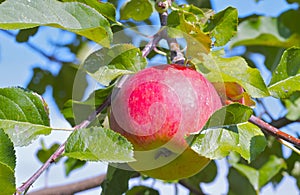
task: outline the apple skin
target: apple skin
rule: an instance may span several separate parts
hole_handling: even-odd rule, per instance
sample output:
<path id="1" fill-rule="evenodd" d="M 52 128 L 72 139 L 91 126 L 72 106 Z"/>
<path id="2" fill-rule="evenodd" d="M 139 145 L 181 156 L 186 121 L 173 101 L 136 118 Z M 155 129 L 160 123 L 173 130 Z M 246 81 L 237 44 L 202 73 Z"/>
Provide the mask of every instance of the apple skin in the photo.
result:
<path id="1" fill-rule="evenodd" d="M 192 69 L 179 65 L 172 64 L 170 65 L 161 65 L 147 68 L 130 77 L 123 83 L 121 88 L 115 93 L 112 101 L 110 113 L 110 128 L 126 137 L 134 146 L 136 162 L 128 163 L 132 168 L 149 176 L 165 180 L 174 180 L 188 177 L 197 173 L 211 161 L 211 160 L 199 155 L 191 149 L 185 137 L 192 133 L 196 133 L 201 130 L 212 113 L 222 107 L 221 100 L 213 86 L 204 76 Z"/>

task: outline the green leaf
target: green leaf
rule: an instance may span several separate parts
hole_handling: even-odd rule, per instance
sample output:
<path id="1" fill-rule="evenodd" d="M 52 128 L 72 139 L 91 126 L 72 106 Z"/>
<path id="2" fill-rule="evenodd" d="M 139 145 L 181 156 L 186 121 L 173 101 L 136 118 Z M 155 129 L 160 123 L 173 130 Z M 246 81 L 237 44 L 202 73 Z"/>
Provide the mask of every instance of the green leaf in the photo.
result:
<path id="1" fill-rule="evenodd" d="M 240 23 L 239 27 L 238 25 L 239 30 L 236 37 L 231 41 L 231 47 L 234 47 L 242 45 L 247 46 L 252 46 L 254 45 L 278 47 L 288 48 L 294 46 L 300 46 L 300 35 L 295 33 L 287 37 L 281 32 L 279 30 L 285 28 L 277 28 L 282 25 L 277 18 L 265 17 L 261 16 L 256 18 L 250 18 Z M 294 20 L 291 17 L 290 20 Z M 288 31 L 290 29 L 285 29 Z"/>
<path id="2" fill-rule="evenodd" d="M 20 30 L 17 35 L 16 37 L 16 41 L 19 42 L 27 42 L 31 36 L 34 36 L 38 31 L 38 27 L 33 27 L 35 28 L 24 29 Z"/>
<path id="3" fill-rule="evenodd" d="M 294 177 L 296 179 L 296 183 L 298 187 L 299 190 L 300 188 L 300 169 L 299 154 L 298 154 L 295 152 L 294 151 L 286 161 L 288 169 L 287 172 L 288 172 L 290 176 Z"/>
<path id="4" fill-rule="evenodd" d="M 259 191 L 265 184 L 271 180 L 271 178 L 275 176 L 281 169 L 286 168 L 286 165 L 283 159 L 279 158 L 274 155 L 270 155 L 269 160 L 259 169 L 257 171 L 256 169 L 246 165 L 242 164 L 233 164 L 233 167 L 238 170 L 241 174 L 248 178 L 248 179 L 256 191 Z"/>
<path id="5" fill-rule="evenodd" d="M 128 74 L 137 72 L 145 68 L 147 64 L 146 59 L 142 54 L 139 49 L 130 44 L 121 44 L 113 46 L 112 48 L 103 48 L 95 52 L 88 56 L 83 65 L 83 68 L 87 70 L 93 78 L 94 78 L 103 85 L 108 86 L 112 80 L 124 74 Z"/>
<path id="6" fill-rule="evenodd" d="M 235 82 L 242 86 L 246 91 L 249 94 L 253 97 L 259 98 L 269 96 L 268 90 L 262 78 L 258 69 L 249 67 L 244 59 L 238 56 L 226 58 L 222 57 L 220 51 L 216 51 L 206 55 L 202 53 L 202 61 L 195 58 L 191 61 L 196 67 L 197 71 L 201 72 L 212 82 Z"/>
<path id="7" fill-rule="evenodd" d="M 124 194 L 129 195 L 159 195 L 159 192 L 156 190 L 152 188 L 145 186 L 135 186 L 129 190 Z"/>
<path id="8" fill-rule="evenodd" d="M 210 118 L 206 124 L 202 133 L 195 136 L 191 146 L 192 149 L 201 155 L 211 159 L 219 159 L 229 155 L 230 152 L 234 151 L 238 153 L 245 159 L 250 162 L 256 158 L 264 149 L 266 145 L 266 140 L 264 135 L 258 127 L 248 122 L 246 122 L 252 113 L 251 109 L 245 106 L 237 104 L 231 104 L 226 107 L 222 108 L 214 113 Z"/>
<path id="9" fill-rule="evenodd" d="M 246 52 L 244 57 L 247 58 L 248 62 L 252 60 L 251 57 L 250 53 L 259 53 L 265 56 L 264 65 L 265 63 L 266 68 L 272 72 L 273 72 L 279 63 L 281 57 L 285 49 L 276 47 L 268 46 L 260 47 L 262 46 L 247 46 L 247 52 Z M 254 65 L 253 67 L 257 66 L 254 64 L 253 64 Z"/>
<path id="10" fill-rule="evenodd" d="M 273 155 L 269 157 L 269 161 L 262 166 L 259 170 L 259 176 L 260 174 L 259 181 L 259 185 L 260 189 L 262 187 L 273 177 L 282 169 L 286 169 L 287 168 L 286 164 L 284 160 Z"/>
<path id="11" fill-rule="evenodd" d="M 15 185 L 15 177 L 16 157 L 14 148 L 12 143 L 7 134 L 0 128 L 0 179 L 0 184 L 1 194 L 6 195 L 10 195 L 14 193 L 16 188 Z"/>
<path id="12" fill-rule="evenodd" d="M 124 169 L 119 169 L 118 167 L 109 165 L 108 168 L 106 177 L 105 181 L 101 184 L 102 190 L 101 195 L 122 194 L 128 190 L 128 182 L 135 172 Z"/>
<path id="13" fill-rule="evenodd" d="M 250 123 L 242 123 L 244 124 L 233 125 L 226 128 L 209 129 L 205 130 L 205 134 L 201 134 L 196 138 L 192 144 L 192 149 L 203 156 L 213 159 L 220 159 L 226 157 L 229 153 L 233 151 L 237 152 L 245 159 L 250 162 L 256 158 L 264 149 L 266 145 L 266 141 L 264 135 L 259 128 L 254 125 Z"/>
<path id="14" fill-rule="evenodd" d="M 298 120 L 300 117 L 300 92 L 295 92 L 287 99 L 285 99 L 283 100 L 286 108 L 287 110 L 286 118 L 292 121 Z"/>
<path id="15" fill-rule="evenodd" d="M 169 28 L 167 29 L 168 31 L 168 36 L 175 38 L 180 37 L 184 37 L 187 43 L 187 51 L 186 53 L 187 57 L 196 57 L 200 52 L 208 53 L 210 52 L 211 44 L 211 39 L 209 35 L 207 33 L 203 32 L 203 26 L 202 22 L 198 17 L 196 14 L 184 11 L 185 10 L 174 11 L 169 14 L 167 23 Z"/>
<path id="16" fill-rule="evenodd" d="M 51 132 L 52 128 L 47 126 L 30 123 L 26 122 L 22 122 L 10 120 L 6 120 L 0 119 L 0 127 L 4 129 L 4 131 L 8 134 L 10 138 L 13 142 L 15 146 L 26 146 L 28 145 L 39 136 L 42 135 L 49 135 Z"/>
<path id="17" fill-rule="evenodd" d="M 228 179 L 229 186 L 228 195 L 240 195 L 242 191 L 243 195 L 252 195 L 257 194 L 254 189 L 252 185 L 249 182 L 249 180 L 240 174 L 237 170 L 232 167 L 230 167 L 229 172 L 227 177 Z"/>
<path id="18" fill-rule="evenodd" d="M 251 108 L 248 107 L 241 104 L 235 103 L 231 104 L 223 107 L 215 112 L 209 119 L 203 129 L 214 128 L 222 127 L 226 127 L 230 125 L 235 125 L 235 124 L 247 122 L 248 120 L 251 116 L 253 112 Z"/>
<path id="19" fill-rule="evenodd" d="M 129 0 L 121 7 L 120 12 L 120 19 L 123 20 L 133 19 L 137 21 L 142 21 L 148 19 L 151 15 L 153 11 L 153 7 L 149 0 Z"/>
<path id="20" fill-rule="evenodd" d="M 33 73 L 33 75 L 30 81 L 27 86 L 27 88 L 31 90 L 37 92 L 35 93 L 41 94 L 41 95 L 45 93 L 46 89 L 46 87 L 56 81 L 53 79 L 55 78 L 50 71 L 42 69 L 38 67 L 36 67 L 32 69 Z"/>
<path id="21" fill-rule="evenodd" d="M 297 34 L 299 35 L 300 31 L 300 28 L 298 24 L 292 19 L 297 18 L 299 18 L 300 16 L 300 10 L 295 10 L 293 9 L 286 11 L 281 14 L 278 18 L 280 28 L 279 29 L 280 33 L 286 37 L 291 36 Z"/>
<path id="22" fill-rule="evenodd" d="M 68 100 L 65 104 L 63 109 L 62 112 L 64 116 L 73 126 L 88 118 L 89 115 L 93 112 L 104 102 L 108 95 L 112 92 L 113 88 L 113 85 L 110 86 L 106 88 L 99 89 L 90 94 L 88 98 L 84 101 Z"/>
<path id="23" fill-rule="evenodd" d="M 66 144 L 65 151 L 66 156 L 81 160 L 97 161 L 116 162 L 127 162 L 134 161 L 133 154 L 133 148 L 130 142 L 125 138 L 119 134 L 111 130 L 99 127 L 93 127 L 88 129 L 80 129 L 73 132 L 69 137 Z"/>
<path id="24" fill-rule="evenodd" d="M 96 0 L 63 0 L 63 2 L 78 2 L 83 3 L 93 8 L 99 12 L 101 14 L 110 20 L 115 22 L 116 21 L 115 16 L 116 18 L 116 10 L 113 4 L 107 2 L 103 2 Z"/>
<path id="25" fill-rule="evenodd" d="M 238 20 L 238 13 L 236 8 L 231 7 L 227 7 L 227 8 L 221 11 L 214 15 L 208 24 L 207 29 L 206 27 L 205 31 L 211 32 L 211 36 L 215 38 L 216 40 L 214 43 L 215 46 L 222 46 L 226 44 L 236 33 L 237 32 Z"/>
<path id="26" fill-rule="evenodd" d="M 7 0 L 0 5 L 0 28 L 9 30 L 16 29 L 24 29 L 39 26 L 49 26 L 64 29 L 86 37 L 98 43 L 108 47 L 112 39 L 112 32 L 110 28 L 110 25 L 106 18 L 94 9 L 82 3 L 74 2 L 70 2 L 64 3 L 54 0 L 43 1 L 37 0 Z"/>
<path id="27" fill-rule="evenodd" d="M 191 177 L 184 179 L 183 180 L 183 181 L 191 186 L 196 189 L 200 190 L 200 184 L 203 183 L 208 183 L 213 182 L 217 175 L 217 167 L 215 161 L 211 161 L 204 169 L 195 175 Z M 191 193 L 193 194 L 192 191 Z"/>
<path id="28" fill-rule="evenodd" d="M 47 105 L 44 101 L 38 94 L 31 92 L 25 90 L 20 88 L 0 88 L 0 128 L 4 129 L 5 133 L 7 133 L 16 146 L 22 146 L 27 145 L 38 136 L 42 134 L 46 135 L 51 133 L 51 129 L 49 126 L 50 122 L 49 117 L 49 113 Z"/>
<path id="29" fill-rule="evenodd" d="M 46 148 L 44 144 L 43 139 L 41 142 L 42 148 L 37 151 L 36 155 L 39 160 L 41 163 L 45 163 L 56 150 L 57 150 L 60 145 L 57 143 L 52 144 L 49 148 Z"/>
<path id="30" fill-rule="evenodd" d="M 65 172 L 66 176 L 70 176 L 68 175 L 73 171 L 82 167 L 86 164 L 86 161 L 82 161 L 77 159 L 71 158 L 67 158 L 67 159 L 64 163 Z"/>
<path id="31" fill-rule="evenodd" d="M 185 12 L 189 14 L 194 14 L 192 15 L 196 16 L 198 21 L 204 18 L 202 17 L 205 17 L 205 12 L 201 9 L 192 4 L 184 4 L 179 7 L 177 8 L 180 10 Z M 207 20 L 203 21 L 203 24 L 205 21 Z"/>
<path id="32" fill-rule="evenodd" d="M 300 91 L 300 48 L 296 47 L 292 47 L 292 48 L 287 49 L 283 54 L 279 64 L 272 74 L 272 78 L 270 82 L 269 89 L 272 95 L 278 98 L 287 98 L 293 93 L 297 91 Z"/>
<path id="33" fill-rule="evenodd" d="M 56 77 L 54 77 L 52 85 L 53 89 L 53 96 L 55 100 L 56 103 L 60 109 L 62 109 L 66 101 L 67 101 L 72 98 L 72 99 L 77 100 L 81 100 L 84 95 L 87 85 L 88 85 L 85 71 L 81 69 L 80 70 L 78 66 L 72 64 L 66 63 L 64 63 Z"/>
<path id="34" fill-rule="evenodd" d="M 300 4 L 300 0 L 287 0 L 288 3 L 296 3 Z"/>

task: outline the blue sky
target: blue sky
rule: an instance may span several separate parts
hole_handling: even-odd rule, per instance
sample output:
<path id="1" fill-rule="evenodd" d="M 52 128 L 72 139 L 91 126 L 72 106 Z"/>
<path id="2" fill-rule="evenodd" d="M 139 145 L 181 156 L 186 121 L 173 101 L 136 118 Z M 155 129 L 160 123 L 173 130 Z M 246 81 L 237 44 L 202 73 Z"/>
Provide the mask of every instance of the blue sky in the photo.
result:
<path id="1" fill-rule="evenodd" d="M 54 63 L 49 64 L 47 60 L 31 50 L 24 44 L 16 44 L 12 38 L 0 31 L 0 87 L 17 86 L 26 86 L 32 75 L 31 69 L 37 66 L 46 67 L 54 72 L 58 66 Z M 254 13 L 259 14 L 264 14 L 270 16 L 274 16 L 295 5 L 289 5 L 283 0 L 263 0 L 256 4 L 254 0 L 213 0 L 213 6 L 216 11 L 222 10 L 229 5 L 238 8 L 239 12 L 241 16 L 246 16 Z M 39 146 L 39 139 L 29 146 L 22 148 L 17 148 L 17 157 L 18 157 L 16 173 L 17 179 L 17 185 L 19 185 L 35 172 L 41 165 L 35 157 L 36 150 Z M 49 173 L 49 179 L 48 183 L 51 185 L 56 185 L 90 177 L 95 176 L 106 171 L 104 163 L 91 163 L 86 167 L 71 174 L 71 178 L 65 179 L 62 163 L 57 163 L 59 164 L 51 167 Z M 227 190 L 227 184 L 223 179 L 227 173 L 223 167 L 226 165 L 224 160 L 218 161 L 219 171 L 220 171 L 216 182 L 202 186 L 205 191 L 212 194 L 224 194 Z M 53 29 L 48 29 L 44 28 L 39 34 L 30 41 L 51 52 L 52 49 L 49 43 L 49 39 L 56 40 L 60 37 L 59 30 Z M 273 190 L 271 184 L 263 189 L 262 194 L 298 194 L 297 190 L 295 186 L 295 181 L 287 177 L 278 188 L 276 192 Z M 50 108 L 52 127 L 70 127 L 62 118 L 50 96 L 51 89 L 49 88 L 44 97 Z M 61 143 L 66 140 L 68 133 L 59 131 L 54 131 L 51 135 L 43 138 L 48 146 L 56 141 Z M 44 175 L 34 185 L 35 189 L 44 185 Z M 163 187 L 164 192 L 172 193 L 174 190 L 169 184 Z M 100 190 L 96 189 L 89 192 L 81 193 L 82 194 L 94 194 Z M 186 193 L 187 191 L 180 189 L 182 193 Z"/>

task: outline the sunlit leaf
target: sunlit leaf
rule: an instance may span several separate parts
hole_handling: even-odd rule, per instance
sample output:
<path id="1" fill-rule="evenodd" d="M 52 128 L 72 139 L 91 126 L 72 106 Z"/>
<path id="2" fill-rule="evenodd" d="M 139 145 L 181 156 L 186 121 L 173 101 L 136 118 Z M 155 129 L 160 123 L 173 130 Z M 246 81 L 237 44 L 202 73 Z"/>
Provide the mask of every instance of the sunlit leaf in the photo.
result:
<path id="1" fill-rule="evenodd" d="M 246 61 L 242 58 L 237 56 L 233 57 L 226 58 L 221 56 L 221 54 L 218 50 L 217 52 L 212 52 L 206 55 L 201 53 L 203 59 L 199 60 L 195 58 L 191 61 L 195 64 L 197 70 L 201 72 L 212 82 L 235 82 L 242 86 L 248 94 L 252 97 L 264 97 L 269 96 L 268 90 L 262 78 L 258 69 L 252 68 L 248 66 Z"/>
<path id="2" fill-rule="evenodd" d="M 83 65 L 83 68 L 87 70 L 93 78 L 94 78 L 103 85 L 108 86 L 112 80 L 124 74 L 134 73 L 145 68 L 147 64 L 146 59 L 142 55 L 139 49 L 130 44 L 120 44 L 114 46 L 111 48 L 103 48 L 95 52 L 88 56 Z"/>
<path id="3" fill-rule="evenodd" d="M 214 128 L 222 127 L 226 127 L 231 125 L 235 125 L 235 124 L 247 122 L 253 112 L 252 109 L 246 106 L 236 103 L 234 103 L 223 107 L 214 113 L 209 119 L 203 129 Z"/>
<path id="4" fill-rule="evenodd" d="M 14 148 L 12 143 L 8 136 L 4 133 L 3 129 L 0 128 L 0 184 L 1 194 L 6 195 L 10 195 L 14 193 L 16 188 L 15 187 L 15 176 L 16 157 Z"/>
<path id="5" fill-rule="evenodd" d="M 209 53 L 211 46 L 211 41 L 210 37 L 208 33 L 203 32 L 203 25 L 199 19 L 198 20 L 198 16 L 193 13 L 188 12 L 184 11 L 175 11 L 171 12 L 168 18 L 168 36 L 175 38 L 180 37 L 184 37 L 187 43 L 187 51 L 186 53 L 187 57 L 196 57 L 198 53 Z"/>
<path id="6" fill-rule="evenodd" d="M 153 7 L 149 0 L 129 0 L 121 7 L 120 12 L 120 19 L 123 20 L 133 19 L 137 21 L 140 21 L 145 20 L 149 18 L 153 11 Z"/>
<path id="7" fill-rule="evenodd" d="M 198 135 L 196 135 L 191 145 L 192 149 L 203 156 L 212 159 L 219 159 L 223 158 L 228 155 L 232 151 L 239 153 L 243 158 L 250 162 L 256 158 L 264 149 L 266 145 L 266 140 L 261 130 L 256 126 L 248 122 L 246 122 L 251 115 L 252 111 L 245 106 L 239 106 L 239 104 L 232 104 L 215 112 L 210 118 L 206 124 L 203 131 Z"/>
<path id="8" fill-rule="evenodd" d="M 0 28 L 5 29 L 24 29 L 39 26 L 49 26 L 64 29 L 86 37 L 105 46 L 109 46 L 112 38 L 112 32 L 110 28 L 110 25 L 106 18 L 94 9 L 82 3 L 74 2 L 68 2 L 64 3 L 54 0 L 43 1 L 37 0 L 7 0 L 0 5 Z"/>
<path id="9" fill-rule="evenodd" d="M 272 74 L 272 78 L 269 86 L 269 90 L 273 96 L 280 98 L 286 98 L 296 91 L 300 91 L 300 48 L 296 47 L 292 47 L 292 48 L 287 49 L 283 54 L 279 64 Z"/>
<path id="10" fill-rule="evenodd" d="M 125 138 L 119 134 L 111 130 L 98 127 L 91 128 L 85 129 L 80 129 L 73 132 L 69 137 L 66 144 L 65 151 L 65 155 L 69 157 L 75 158 L 81 160 L 97 161 L 116 162 L 127 162 L 134 161 L 133 154 L 133 148 L 130 142 Z"/>
<path id="11" fill-rule="evenodd" d="M 107 2 L 103 2 L 96 0 L 63 0 L 63 2 L 78 2 L 83 3 L 93 8 L 99 12 L 101 14 L 107 18 L 112 21 L 115 21 L 116 10 L 113 4 Z"/>
<path id="12" fill-rule="evenodd" d="M 287 37 L 284 36 L 278 27 L 281 25 L 277 18 L 265 17 L 261 16 L 256 18 L 249 18 L 238 25 L 239 30 L 236 37 L 231 41 L 231 47 L 234 47 L 242 45 L 248 46 L 255 45 L 266 46 L 279 47 L 288 48 L 294 46 L 300 46 L 300 34 L 293 34 Z M 291 17 L 290 20 L 294 20 Z"/>
<path id="13" fill-rule="evenodd" d="M 236 33 L 237 32 L 238 20 L 238 14 L 237 9 L 232 7 L 228 7 L 214 15 L 208 24 L 207 28 L 205 29 L 206 31 L 211 32 L 211 36 L 216 39 L 215 40 L 214 45 L 217 46 L 222 46 L 226 44 Z"/>
<path id="14" fill-rule="evenodd" d="M 2 88 L 0 91 L 0 126 L 9 136 L 16 146 L 21 146 L 28 145 L 31 141 L 35 139 L 40 135 L 46 135 L 50 133 L 51 129 L 49 126 L 50 122 L 49 117 L 49 113 L 47 105 L 44 101 L 38 94 L 31 92 L 25 90 L 20 88 Z"/>
<path id="15" fill-rule="evenodd" d="M 7 133 L 13 142 L 15 146 L 24 146 L 28 145 L 39 136 L 42 135 L 49 135 L 51 132 L 52 128 L 48 126 L 40 125 L 27 122 L 21 122 L 12 120 L 8 120 L 0 119 L 0 127 L 4 129 L 5 133 Z"/>

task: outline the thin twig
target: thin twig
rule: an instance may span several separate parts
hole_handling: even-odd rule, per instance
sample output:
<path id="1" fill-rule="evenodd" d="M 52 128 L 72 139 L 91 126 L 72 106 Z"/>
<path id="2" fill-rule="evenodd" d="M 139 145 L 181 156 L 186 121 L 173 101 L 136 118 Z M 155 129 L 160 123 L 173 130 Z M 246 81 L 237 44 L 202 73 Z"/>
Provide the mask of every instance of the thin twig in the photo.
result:
<path id="1" fill-rule="evenodd" d="M 162 38 L 161 33 L 161 31 L 160 31 L 154 35 L 153 39 L 148 42 L 142 51 L 142 56 L 145 57 L 154 49 Z"/>
<path id="2" fill-rule="evenodd" d="M 19 187 L 18 188 L 17 187 L 16 194 L 21 194 L 25 191 L 29 189 L 32 184 L 36 181 L 45 170 L 49 168 L 50 165 L 54 162 L 61 156 L 65 149 L 65 146 L 66 142 L 60 145 L 60 146 L 50 157 L 31 177 Z M 97 115 L 103 111 L 110 103 L 111 96 L 109 95 L 105 100 L 98 108 L 95 112 L 90 115 L 87 120 L 82 121 L 81 123 L 74 127 L 74 131 L 75 130 L 87 127 L 95 118 L 96 120 Z"/>
<path id="3" fill-rule="evenodd" d="M 290 143 L 282 139 L 277 139 L 278 141 L 279 142 L 292 150 L 299 155 L 300 155 L 300 149 L 299 149 L 295 147 Z"/>
<path id="4" fill-rule="evenodd" d="M 273 136 L 276 138 L 278 138 L 286 141 L 293 144 L 298 147 L 300 147 L 300 139 L 294 137 L 286 133 L 281 131 L 275 127 L 252 115 L 248 121 L 256 125 L 261 128 L 264 132 Z"/>

